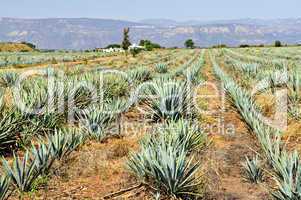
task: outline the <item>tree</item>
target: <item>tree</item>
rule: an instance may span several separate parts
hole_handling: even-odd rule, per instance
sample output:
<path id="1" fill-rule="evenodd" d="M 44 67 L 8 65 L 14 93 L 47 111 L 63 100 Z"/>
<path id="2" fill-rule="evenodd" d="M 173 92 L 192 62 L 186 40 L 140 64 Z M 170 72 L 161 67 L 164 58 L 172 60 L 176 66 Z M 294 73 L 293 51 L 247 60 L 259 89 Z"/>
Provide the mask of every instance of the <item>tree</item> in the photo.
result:
<path id="1" fill-rule="evenodd" d="M 194 48 L 194 43 L 192 39 L 189 39 L 185 41 L 185 47 L 188 48 Z"/>
<path id="2" fill-rule="evenodd" d="M 24 44 L 28 46 L 33 49 L 36 49 L 36 45 L 35 45 L 32 43 L 27 42 L 23 41 L 22 40 L 21 44 Z"/>
<path id="3" fill-rule="evenodd" d="M 119 44 L 109 44 L 109 45 L 105 47 L 105 49 L 116 48 L 121 48 L 121 45 Z"/>
<path id="4" fill-rule="evenodd" d="M 131 47 L 130 52 L 134 58 L 135 57 L 141 52 L 141 49 L 139 48 L 132 48 Z"/>
<path id="5" fill-rule="evenodd" d="M 151 51 L 155 48 L 160 48 L 162 47 L 158 44 L 154 43 L 149 40 L 140 40 L 139 46 L 141 46 L 145 47 L 145 48 L 147 51 Z"/>
<path id="6" fill-rule="evenodd" d="M 281 47 L 282 46 L 281 41 L 277 40 L 276 42 L 275 40 L 275 47 Z"/>
<path id="7" fill-rule="evenodd" d="M 243 48 L 247 48 L 251 46 L 247 44 L 246 44 L 242 44 L 238 47 Z"/>
<path id="8" fill-rule="evenodd" d="M 129 37 L 129 33 L 130 29 L 128 28 L 124 28 L 123 38 L 122 47 L 124 50 L 128 50 L 131 45 L 131 43 Z"/>

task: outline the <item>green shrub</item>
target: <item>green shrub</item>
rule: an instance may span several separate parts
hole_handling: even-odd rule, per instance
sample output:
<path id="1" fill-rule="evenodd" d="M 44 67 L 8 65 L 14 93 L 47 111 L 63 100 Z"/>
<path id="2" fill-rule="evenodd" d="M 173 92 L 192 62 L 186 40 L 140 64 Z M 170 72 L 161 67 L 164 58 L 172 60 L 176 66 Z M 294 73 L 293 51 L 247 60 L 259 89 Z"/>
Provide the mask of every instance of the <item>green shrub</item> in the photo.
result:
<path id="1" fill-rule="evenodd" d="M 185 47 L 188 48 L 194 48 L 195 46 L 195 45 L 192 39 L 189 39 L 185 41 Z"/>
<path id="2" fill-rule="evenodd" d="M 110 44 L 106 46 L 105 49 L 116 48 L 121 48 L 121 45 L 119 44 Z"/>
<path id="3" fill-rule="evenodd" d="M 131 53 L 133 57 L 135 57 L 143 50 L 140 48 L 131 48 L 130 50 L 130 54 Z"/>
<path id="4" fill-rule="evenodd" d="M 238 46 L 241 48 L 247 48 L 251 46 L 247 44 L 246 44 L 242 44 Z"/>
<path id="5" fill-rule="evenodd" d="M 275 47 L 281 47 L 282 45 L 281 41 L 277 40 L 276 42 L 275 40 Z"/>

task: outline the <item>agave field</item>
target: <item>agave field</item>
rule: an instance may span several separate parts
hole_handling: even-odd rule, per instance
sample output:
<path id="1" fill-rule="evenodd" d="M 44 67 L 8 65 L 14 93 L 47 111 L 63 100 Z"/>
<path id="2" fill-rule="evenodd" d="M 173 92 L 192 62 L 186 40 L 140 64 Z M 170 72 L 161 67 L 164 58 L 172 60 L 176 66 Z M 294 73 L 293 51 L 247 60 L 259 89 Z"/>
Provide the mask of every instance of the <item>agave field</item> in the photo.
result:
<path id="1" fill-rule="evenodd" d="M 301 94 L 300 48 L 294 47 L 274 48 L 168 49 L 141 53 L 136 57 L 119 53 L 112 54 L 90 53 L 0 53 L 0 64 L 5 70 L 0 71 L 0 110 L 0 149 L 1 157 L 0 180 L 0 199 L 217 199 L 263 199 L 294 200 L 301 199 L 301 165 L 299 153 L 301 147 L 299 131 L 301 127 Z"/>

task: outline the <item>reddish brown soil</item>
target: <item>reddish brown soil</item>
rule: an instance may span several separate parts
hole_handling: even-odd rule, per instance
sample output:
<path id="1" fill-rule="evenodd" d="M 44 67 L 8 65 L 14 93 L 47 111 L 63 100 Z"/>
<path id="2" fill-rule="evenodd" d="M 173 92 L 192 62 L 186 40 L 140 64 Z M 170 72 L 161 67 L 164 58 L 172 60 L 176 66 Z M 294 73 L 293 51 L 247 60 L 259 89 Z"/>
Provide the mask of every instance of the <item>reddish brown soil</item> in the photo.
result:
<path id="1" fill-rule="evenodd" d="M 205 157 L 206 164 L 204 168 L 207 169 L 208 183 L 207 199 L 226 200 L 234 200 L 238 199 L 245 200 L 251 200 L 268 199 L 268 191 L 261 185 L 250 184 L 243 176 L 243 169 L 241 165 L 241 162 L 245 161 L 245 156 L 253 156 L 257 150 L 254 140 L 246 128 L 245 123 L 241 120 L 239 115 L 227 100 L 223 109 L 221 98 L 221 96 L 217 98 L 211 99 L 208 105 L 211 109 L 218 110 L 218 112 L 214 114 L 203 117 L 208 118 L 215 119 L 215 121 L 209 120 L 209 123 L 217 124 L 219 119 L 221 120 L 224 125 L 225 129 L 224 133 L 215 131 L 209 133 L 212 141 L 212 144 Z M 211 63 L 208 54 L 206 56 L 207 63 L 203 70 L 203 73 L 207 80 L 215 84 L 218 84 L 213 73 Z M 229 127 L 234 126 L 235 131 L 229 134 Z M 208 87 L 207 90 L 212 92 L 212 88 Z"/>

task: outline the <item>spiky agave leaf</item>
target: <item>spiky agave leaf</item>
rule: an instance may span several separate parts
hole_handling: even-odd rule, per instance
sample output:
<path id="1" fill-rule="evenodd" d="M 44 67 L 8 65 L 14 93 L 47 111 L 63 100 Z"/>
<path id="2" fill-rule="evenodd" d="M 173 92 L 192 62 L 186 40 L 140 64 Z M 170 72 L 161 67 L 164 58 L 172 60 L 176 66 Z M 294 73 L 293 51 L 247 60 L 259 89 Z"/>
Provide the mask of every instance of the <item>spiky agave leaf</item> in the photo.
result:
<path id="1" fill-rule="evenodd" d="M 255 157 L 251 159 L 247 157 L 246 156 L 246 161 L 243 163 L 242 164 L 245 170 L 246 174 L 246 178 L 252 182 L 255 183 L 260 183 L 258 182 L 262 181 L 263 175 L 263 170 L 261 169 L 260 162 L 258 156 Z"/>
<path id="2" fill-rule="evenodd" d="M 17 141 L 17 134 L 20 129 L 21 125 L 23 122 L 22 116 L 19 115 L 14 108 L 10 110 L 7 110 L 3 112 L 0 120 L 0 153 L 2 153 L 8 150 L 12 150 L 15 146 Z"/>
<path id="3" fill-rule="evenodd" d="M 8 176 L 1 176 L 0 179 L 0 200 L 3 200 L 7 198 L 7 194 L 9 187 L 10 184 L 10 180 Z"/>
<path id="4" fill-rule="evenodd" d="M 201 65 L 195 65 L 197 66 L 192 66 L 191 68 L 187 70 L 186 74 L 186 78 L 190 83 L 194 84 L 198 84 L 201 79 L 200 71 L 201 69 Z"/>
<path id="5" fill-rule="evenodd" d="M 156 72 L 161 73 L 167 73 L 168 70 L 167 65 L 168 64 L 163 63 L 159 63 L 155 65 L 155 68 Z"/>
<path id="6" fill-rule="evenodd" d="M 192 99 L 191 90 L 187 82 L 182 82 L 170 79 L 161 78 L 151 83 L 146 90 L 146 94 L 147 96 L 144 102 L 148 113 L 154 121 L 177 120 L 181 118 L 188 118 L 193 116 L 193 103 Z"/>
<path id="7" fill-rule="evenodd" d="M 272 193 L 273 197 L 278 200 L 296 200 L 301 198 L 301 170 L 300 159 L 299 154 L 295 151 L 294 153 L 290 154 L 283 152 L 278 162 L 276 163 L 275 164 L 275 168 L 276 174 L 274 177 L 278 186 L 278 187 L 275 192 Z"/>
<path id="8" fill-rule="evenodd" d="M 178 149 L 183 149 L 188 153 L 192 151 L 197 149 L 201 149 L 206 143 L 207 138 L 203 131 L 199 128 L 188 121 L 183 119 L 178 120 L 180 121 L 173 121 L 164 126 L 162 131 L 161 129 L 158 133 L 159 137 L 167 137 L 167 140 L 171 140 L 171 144 L 173 144 Z"/>
<path id="9" fill-rule="evenodd" d="M 66 128 L 68 129 L 63 129 L 64 133 L 69 135 L 69 139 L 68 146 L 69 151 L 73 151 L 80 147 L 84 142 L 85 142 L 86 138 L 84 134 L 83 135 L 80 129 L 72 128 Z"/>
<path id="10" fill-rule="evenodd" d="M 301 99 L 300 91 L 301 85 L 301 81 L 300 70 L 299 70 L 296 68 L 294 68 L 290 73 L 288 80 L 287 86 L 289 90 L 288 98 L 289 100 L 289 112 L 295 119 L 299 120 L 301 117 L 301 111 L 299 107 L 299 106 Z"/>
<path id="11" fill-rule="evenodd" d="M 70 133 L 67 128 L 63 130 L 56 130 L 54 134 L 50 136 L 47 137 L 47 144 L 51 150 L 52 156 L 60 160 L 65 158 L 80 145 L 83 143 L 84 139 L 83 135 L 75 132 Z"/>
<path id="12" fill-rule="evenodd" d="M 31 149 L 32 160 L 33 159 L 34 159 L 36 168 L 41 174 L 46 175 L 47 175 L 55 160 L 55 158 L 52 153 L 50 147 L 43 143 L 39 143 L 39 144 L 35 146 L 33 145 Z"/>
<path id="13" fill-rule="evenodd" d="M 17 156 L 14 154 L 12 167 L 9 165 L 7 160 L 3 158 L 2 160 L 5 172 L 6 172 L 11 179 L 15 186 L 22 192 L 29 192 L 35 180 L 39 177 L 40 173 L 36 168 L 35 161 L 35 159 L 30 159 L 29 152 L 27 151 L 24 156 L 24 157 Z"/>

